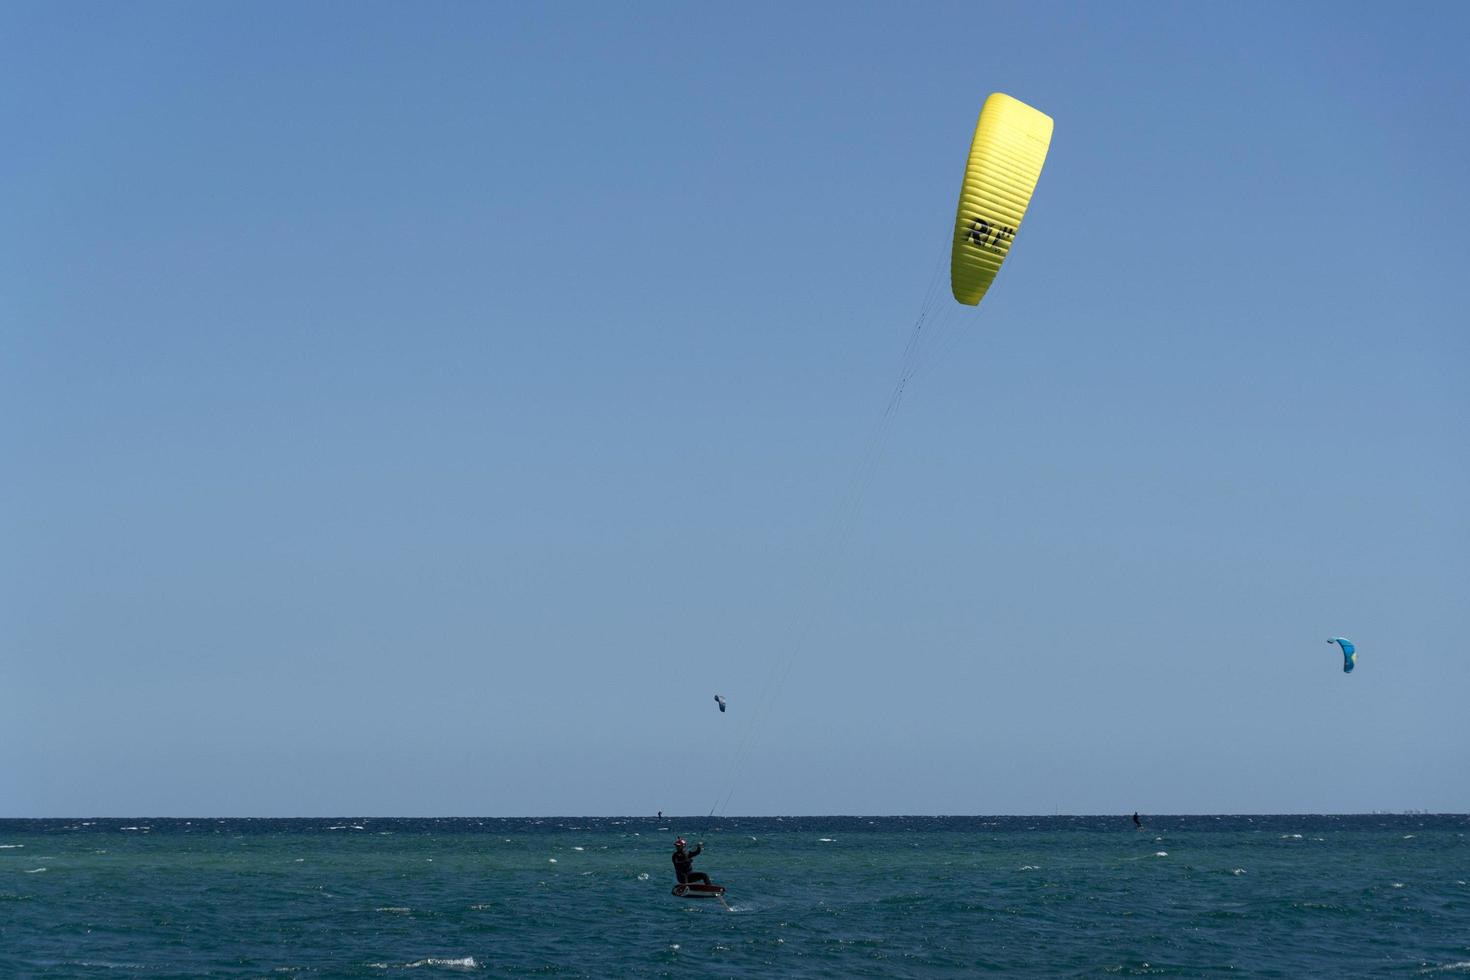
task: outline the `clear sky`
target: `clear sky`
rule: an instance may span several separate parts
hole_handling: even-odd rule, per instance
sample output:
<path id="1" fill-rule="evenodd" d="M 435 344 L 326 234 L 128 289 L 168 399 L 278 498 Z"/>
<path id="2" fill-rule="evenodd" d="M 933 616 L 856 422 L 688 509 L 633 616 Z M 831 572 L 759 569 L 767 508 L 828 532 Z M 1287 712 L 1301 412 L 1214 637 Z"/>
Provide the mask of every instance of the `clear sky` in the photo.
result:
<path id="1" fill-rule="evenodd" d="M 730 792 L 729 814 L 1470 810 L 1470 244 L 1470 85 L 1465 4 L 979 4 L 5 3 L 0 24 L 0 815 L 485 815 L 703 813 Z M 1054 116 L 1052 152 L 1006 268 L 945 355 L 908 390 L 845 548 L 828 545 L 951 224 L 964 157 L 983 97 L 999 89 Z M 1333 634 L 1358 642 L 1358 671 L 1343 676 Z"/>

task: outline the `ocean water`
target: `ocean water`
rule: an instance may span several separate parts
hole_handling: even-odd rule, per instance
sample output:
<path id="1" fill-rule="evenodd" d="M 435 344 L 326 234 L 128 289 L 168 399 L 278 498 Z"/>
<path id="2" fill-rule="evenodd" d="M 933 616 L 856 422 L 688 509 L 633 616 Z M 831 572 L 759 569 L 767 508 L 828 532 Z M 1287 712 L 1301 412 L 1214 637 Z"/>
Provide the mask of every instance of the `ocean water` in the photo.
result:
<path id="1" fill-rule="evenodd" d="M 566 977 L 960 977 L 986 973 L 1007 976 L 1470 976 L 1470 816 L 1151 816 L 1139 833 L 1126 817 L 928 817 L 420 819 L 0 820 L 0 977 L 424 977 L 466 975 Z M 728 887 L 727 903 L 674 898 L 669 853 L 677 833 L 707 844 L 695 866 Z"/>

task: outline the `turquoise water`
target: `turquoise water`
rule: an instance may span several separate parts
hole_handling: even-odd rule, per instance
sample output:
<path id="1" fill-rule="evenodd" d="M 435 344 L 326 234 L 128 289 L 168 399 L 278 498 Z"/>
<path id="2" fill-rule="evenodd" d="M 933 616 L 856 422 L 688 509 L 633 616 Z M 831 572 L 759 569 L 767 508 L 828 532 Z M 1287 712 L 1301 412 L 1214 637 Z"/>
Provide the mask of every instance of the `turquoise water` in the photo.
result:
<path id="1" fill-rule="evenodd" d="M 1127 818 L 664 818 L 445 819 L 0 821 L 0 977 L 360 977 L 461 975 L 587 977 L 927 977 L 1056 975 L 1449 976 L 1470 974 L 1470 818 L 1463 816 L 1373 816 L 1151 817 L 1138 833 Z M 728 887 L 727 904 L 673 898 L 669 851 L 677 832 L 707 844 L 695 866 Z"/>

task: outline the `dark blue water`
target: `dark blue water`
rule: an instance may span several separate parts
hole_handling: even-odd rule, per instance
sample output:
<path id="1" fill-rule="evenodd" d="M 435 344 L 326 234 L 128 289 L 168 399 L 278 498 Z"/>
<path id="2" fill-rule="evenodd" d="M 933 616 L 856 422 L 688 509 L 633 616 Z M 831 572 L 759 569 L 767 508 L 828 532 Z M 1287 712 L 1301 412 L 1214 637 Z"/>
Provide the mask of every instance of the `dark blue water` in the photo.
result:
<path id="1" fill-rule="evenodd" d="M 0 820 L 0 977 L 364 977 L 478 974 L 509 976 L 915 977 L 1104 975 L 1401 976 L 1470 974 L 1470 817 L 1390 816 L 1147 817 L 1143 833 L 1119 817 L 638 819 Z M 673 898 L 669 851 L 678 832 L 707 844 L 696 865 L 728 887 L 727 904 Z"/>

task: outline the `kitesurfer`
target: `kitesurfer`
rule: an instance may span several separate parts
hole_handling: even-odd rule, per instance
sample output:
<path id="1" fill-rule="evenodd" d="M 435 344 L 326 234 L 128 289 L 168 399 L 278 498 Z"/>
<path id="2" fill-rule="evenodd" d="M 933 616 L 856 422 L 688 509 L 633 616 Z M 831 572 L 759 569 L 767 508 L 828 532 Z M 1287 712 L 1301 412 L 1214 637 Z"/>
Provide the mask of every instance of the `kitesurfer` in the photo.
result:
<path id="1" fill-rule="evenodd" d="M 701 872 L 694 872 L 692 868 L 693 858 L 699 855 L 702 851 L 702 842 L 697 844 L 692 851 L 686 851 L 686 840 L 680 836 L 676 841 L 672 859 L 678 884 L 695 883 L 711 884 L 708 875 Z"/>
<path id="2" fill-rule="evenodd" d="M 1140 818 L 1138 812 L 1135 811 L 1132 817 L 1132 820 L 1134 824 L 1136 829 L 1142 830 L 1142 826 Z"/>

